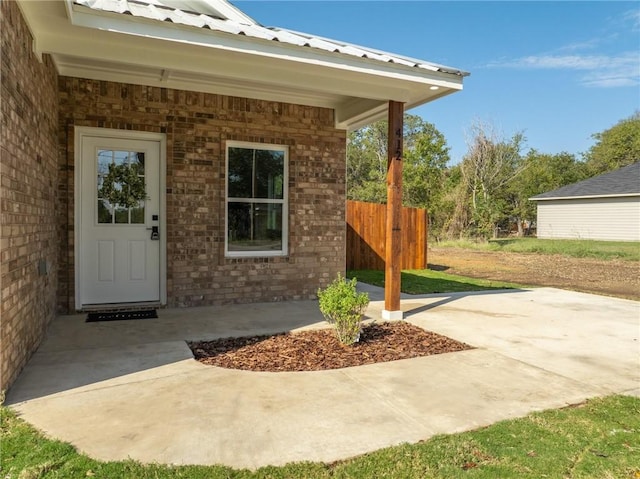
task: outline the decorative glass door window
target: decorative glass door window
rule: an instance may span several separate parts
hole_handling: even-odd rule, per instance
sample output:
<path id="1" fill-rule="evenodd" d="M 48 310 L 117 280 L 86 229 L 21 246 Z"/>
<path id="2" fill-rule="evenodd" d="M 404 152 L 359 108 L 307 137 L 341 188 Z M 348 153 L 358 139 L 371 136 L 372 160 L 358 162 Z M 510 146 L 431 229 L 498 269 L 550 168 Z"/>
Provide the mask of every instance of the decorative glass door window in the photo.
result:
<path id="1" fill-rule="evenodd" d="M 227 142 L 226 245 L 226 256 L 281 256 L 287 254 L 287 193 L 288 153 L 286 147 L 273 145 Z"/>
<path id="2" fill-rule="evenodd" d="M 131 197 L 145 196 L 144 192 L 145 178 L 145 152 L 106 150 L 100 149 L 97 155 L 97 218 L 99 224 L 143 224 L 145 220 L 145 200 L 131 200 Z M 125 205 L 111 199 L 117 196 L 129 197 Z M 134 180 L 127 183 L 127 179 Z"/>

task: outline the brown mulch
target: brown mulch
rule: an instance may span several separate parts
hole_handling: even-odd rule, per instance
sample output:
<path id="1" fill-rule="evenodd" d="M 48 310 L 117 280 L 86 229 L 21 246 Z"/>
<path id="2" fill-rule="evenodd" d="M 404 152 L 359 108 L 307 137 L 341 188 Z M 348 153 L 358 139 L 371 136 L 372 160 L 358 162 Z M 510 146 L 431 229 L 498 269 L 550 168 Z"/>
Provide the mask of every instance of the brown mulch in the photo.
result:
<path id="1" fill-rule="evenodd" d="M 385 322 L 371 324 L 364 326 L 361 334 L 360 341 L 352 346 L 344 346 L 337 339 L 333 329 L 307 331 L 266 336 L 258 336 L 235 338 L 225 338 L 213 341 L 188 342 L 196 360 L 204 364 L 233 369 L 276 372 L 289 371 L 312 371 L 342 368 L 472 349 L 471 346 L 423 329 L 405 322 Z"/>

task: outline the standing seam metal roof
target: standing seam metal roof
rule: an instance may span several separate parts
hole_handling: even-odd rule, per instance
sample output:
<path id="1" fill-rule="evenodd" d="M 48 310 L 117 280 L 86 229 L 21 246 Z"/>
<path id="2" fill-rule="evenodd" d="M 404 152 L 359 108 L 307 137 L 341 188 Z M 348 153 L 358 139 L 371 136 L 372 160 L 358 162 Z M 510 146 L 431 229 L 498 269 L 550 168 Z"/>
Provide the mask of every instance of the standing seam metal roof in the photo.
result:
<path id="1" fill-rule="evenodd" d="M 282 28 L 272 27 L 265 27 L 257 23 L 248 23 L 236 21 L 220 16 L 195 12 L 163 5 L 160 0 L 72 0 L 75 4 L 95 10 L 121 14 L 127 14 L 137 17 L 206 29 L 214 31 L 285 43 L 301 47 L 315 48 L 329 52 L 343 54 L 387 63 L 391 63 L 466 77 L 469 73 L 458 69 L 385 52 Z"/>
<path id="2" fill-rule="evenodd" d="M 545 193 L 532 197 L 531 200 L 544 200 L 573 197 L 592 197 L 605 196 L 628 195 L 640 195 L 640 161 L 614 171 L 607 173 Z"/>

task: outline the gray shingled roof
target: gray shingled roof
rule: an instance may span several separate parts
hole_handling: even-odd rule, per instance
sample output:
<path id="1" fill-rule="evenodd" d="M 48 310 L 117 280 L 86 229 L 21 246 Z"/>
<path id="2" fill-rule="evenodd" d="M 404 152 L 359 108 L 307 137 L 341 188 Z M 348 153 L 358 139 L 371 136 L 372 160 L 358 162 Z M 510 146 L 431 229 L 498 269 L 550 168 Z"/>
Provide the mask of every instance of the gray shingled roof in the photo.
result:
<path id="1" fill-rule="evenodd" d="M 547 200 L 563 198 L 629 196 L 640 195 L 640 161 L 611 172 L 607 173 L 545 193 L 532 197 L 531 200 Z"/>
<path id="2" fill-rule="evenodd" d="M 197 8 L 198 1 L 182 2 L 171 0 L 72 0 L 75 4 L 101 11 L 122 14 L 153 20 L 206 29 L 214 31 L 285 43 L 301 47 L 315 48 L 332 53 L 342 54 L 384 62 L 467 77 L 469 73 L 455 68 L 406 57 L 348 43 L 277 27 L 264 27 L 244 14 L 242 20 L 226 16 L 214 8 L 216 1 L 206 2 L 214 5 L 199 11 L 189 10 Z M 228 4 L 228 0 L 217 0 L 217 4 Z M 183 8 L 176 8 L 179 4 Z"/>

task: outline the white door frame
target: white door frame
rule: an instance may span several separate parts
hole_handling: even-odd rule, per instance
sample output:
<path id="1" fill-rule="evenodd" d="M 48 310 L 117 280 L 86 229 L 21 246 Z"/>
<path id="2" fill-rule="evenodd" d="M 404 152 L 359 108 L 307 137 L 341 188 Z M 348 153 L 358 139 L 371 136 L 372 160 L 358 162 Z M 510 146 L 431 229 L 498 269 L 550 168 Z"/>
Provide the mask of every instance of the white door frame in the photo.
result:
<path id="1" fill-rule="evenodd" d="M 75 171 L 74 178 L 75 182 L 74 189 L 74 227 L 75 243 L 74 247 L 75 301 L 76 310 L 83 309 L 82 298 L 81 263 L 83 259 L 80 253 L 82 239 L 81 188 L 83 162 L 81 157 L 82 153 L 82 143 L 84 137 L 96 137 L 130 139 L 159 142 L 160 146 L 159 178 L 160 204 L 160 220 L 159 224 L 160 232 L 160 305 L 166 305 L 167 301 L 166 279 L 167 275 L 166 234 L 166 134 L 159 133 L 76 126 L 74 130 L 74 159 Z"/>

